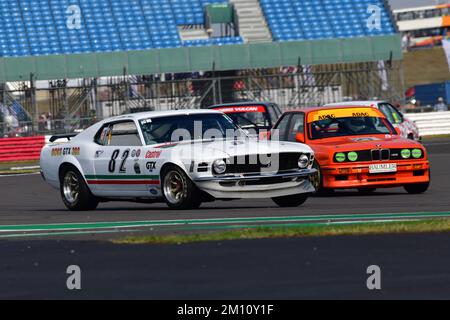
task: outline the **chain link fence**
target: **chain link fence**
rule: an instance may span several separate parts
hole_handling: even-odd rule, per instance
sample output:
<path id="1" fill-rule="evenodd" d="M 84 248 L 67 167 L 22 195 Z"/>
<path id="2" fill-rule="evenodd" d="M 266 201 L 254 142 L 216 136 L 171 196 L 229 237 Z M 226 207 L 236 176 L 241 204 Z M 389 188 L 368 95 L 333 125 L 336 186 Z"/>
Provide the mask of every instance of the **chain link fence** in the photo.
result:
<path id="1" fill-rule="evenodd" d="M 404 98 L 403 73 L 401 61 L 387 62 L 357 63 L 346 64 L 310 66 L 302 65 L 282 68 L 223 72 L 202 72 L 191 74 L 169 74 L 145 76 L 130 76 L 125 74 L 121 77 L 114 77 L 95 79 L 57 80 L 46 82 L 32 82 L 10 83 L 0 86 L 0 135 L 5 136 L 23 136 L 64 133 L 82 130 L 99 120 L 109 117 L 129 113 L 145 111 L 205 108 L 213 104 L 241 101 L 268 101 L 277 103 L 283 109 L 301 108 L 354 99 L 382 99 L 403 102 Z"/>

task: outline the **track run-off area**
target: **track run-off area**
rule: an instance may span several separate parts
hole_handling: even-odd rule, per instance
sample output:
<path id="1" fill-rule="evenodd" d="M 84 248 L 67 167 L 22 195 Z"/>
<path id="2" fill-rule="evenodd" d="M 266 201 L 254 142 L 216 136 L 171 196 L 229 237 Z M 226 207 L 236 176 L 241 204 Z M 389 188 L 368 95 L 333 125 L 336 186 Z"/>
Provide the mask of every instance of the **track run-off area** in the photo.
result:
<path id="1" fill-rule="evenodd" d="M 429 191 L 422 195 L 409 195 L 401 188 L 379 190 L 373 194 L 361 196 L 357 191 L 340 191 L 329 197 L 312 197 L 300 208 L 279 208 L 269 199 L 253 201 L 249 200 L 206 203 L 200 209 L 189 211 L 171 211 L 164 203 L 151 205 L 122 202 L 112 202 L 101 204 L 97 210 L 86 212 L 70 212 L 65 209 L 58 191 L 52 189 L 44 183 L 39 175 L 5 176 L 0 178 L 0 198 L 2 204 L 0 208 L 0 239 L 65 236 L 74 239 L 89 237 L 114 237 L 132 233 L 169 233 L 242 228 L 262 225 L 279 226 L 316 225 L 400 221 L 450 217 L 450 198 L 448 194 L 450 187 L 450 139 L 433 139 L 425 143 L 429 154 L 432 167 L 432 183 Z"/>

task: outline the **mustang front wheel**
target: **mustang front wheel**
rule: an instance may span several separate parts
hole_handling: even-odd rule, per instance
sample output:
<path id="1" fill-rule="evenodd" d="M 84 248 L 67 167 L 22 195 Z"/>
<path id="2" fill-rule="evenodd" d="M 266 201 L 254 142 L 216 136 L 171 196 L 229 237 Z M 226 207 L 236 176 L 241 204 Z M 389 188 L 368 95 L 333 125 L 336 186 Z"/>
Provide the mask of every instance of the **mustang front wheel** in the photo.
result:
<path id="1" fill-rule="evenodd" d="M 292 195 L 281 197 L 272 198 L 273 201 L 280 207 L 297 207 L 301 205 L 307 200 L 308 196 L 308 194 L 295 194 L 297 195 Z"/>
<path id="2" fill-rule="evenodd" d="M 163 194 L 166 202 L 169 207 L 175 209 L 193 209 L 198 208 L 201 204 L 201 195 L 198 189 L 182 170 L 174 166 L 167 169 L 163 174 Z"/>
<path id="3" fill-rule="evenodd" d="M 70 168 L 63 172 L 60 183 L 60 188 L 62 199 L 66 207 L 70 210 L 75 211 L 79 211 L 94 210 L 98 206 L 99 202 L 97 198 L 93 196 L 83 178 L 79 172 L 76 169 Z"/>

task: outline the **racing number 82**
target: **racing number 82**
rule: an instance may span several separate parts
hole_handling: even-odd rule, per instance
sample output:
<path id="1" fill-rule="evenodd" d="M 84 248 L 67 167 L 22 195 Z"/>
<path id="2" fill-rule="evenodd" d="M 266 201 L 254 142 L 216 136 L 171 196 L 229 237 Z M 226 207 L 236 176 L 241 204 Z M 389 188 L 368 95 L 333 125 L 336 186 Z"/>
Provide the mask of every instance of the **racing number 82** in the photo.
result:
<path id="1" fill-rule="evenodd" d="M 111 173 L 115 172 L 116 166 L 116 160 L 118 159 L 120 152 L 119 148 L 112 153 L 111 160 L 110 160 L 108 168 L 110 173 Z M 121 161 L 119 172 L 121 173 L 125 173 L 126 171 L 125 164 L 129 156 L 130 152 L 129 150 L 125 150 L 122 156 L 122 163 Z"/>

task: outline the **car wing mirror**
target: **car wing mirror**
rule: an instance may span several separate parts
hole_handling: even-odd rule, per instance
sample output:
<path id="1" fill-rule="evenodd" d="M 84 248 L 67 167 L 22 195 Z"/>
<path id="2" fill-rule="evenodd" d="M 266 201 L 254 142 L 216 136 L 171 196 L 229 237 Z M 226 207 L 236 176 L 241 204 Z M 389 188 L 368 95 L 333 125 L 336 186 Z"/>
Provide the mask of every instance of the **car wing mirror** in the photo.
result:
<path id="1" fill-rule="evenodd" d="M 297 133 L 295 137 L 295 140 L 300 143 L 305 143 L 305 135 L 302 133 Z"/>
<path id="2" fill-rule="evenodd" d="M 400 128 L 399 127 L 395 127 L 395 132 L 398 133 L 396 134 L 401 136 L 402 133 Z"/>

